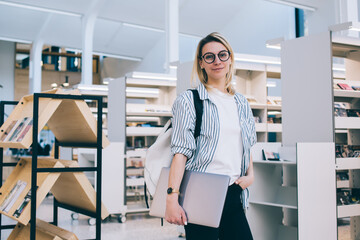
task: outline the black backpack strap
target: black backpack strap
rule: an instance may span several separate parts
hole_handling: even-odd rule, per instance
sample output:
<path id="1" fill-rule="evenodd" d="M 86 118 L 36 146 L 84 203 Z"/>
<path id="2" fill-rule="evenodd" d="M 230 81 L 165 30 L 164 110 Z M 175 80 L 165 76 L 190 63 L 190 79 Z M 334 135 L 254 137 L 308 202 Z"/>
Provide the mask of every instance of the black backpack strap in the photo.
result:
<path id="1" fill-rule="evenodd" d="M 201 126 L 202 122 L 203 108 L 203 101 L 201 100 L 198 92 L 197 89 L 189 89 L 192 91 L 193 95 L 194 103 L 196 114 L 196 122 L 194 135 L 195 139 L 200 135 Z"/>

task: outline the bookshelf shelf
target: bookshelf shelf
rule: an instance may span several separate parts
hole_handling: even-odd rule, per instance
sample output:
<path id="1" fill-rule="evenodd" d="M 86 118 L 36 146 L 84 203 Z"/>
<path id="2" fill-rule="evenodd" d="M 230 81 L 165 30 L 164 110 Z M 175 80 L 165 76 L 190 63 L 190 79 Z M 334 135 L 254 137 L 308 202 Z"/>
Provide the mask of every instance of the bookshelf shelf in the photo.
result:
<path id="1" fill-rule="evenodd" d="M 349 205 L 345 205 L 337 206 L 338 218 L 351 217 L 359 216 L 360 214 L 360 204 L 353 204 Z"/>
<path id="2" fill-rule="evenodd" d="M 335 128 L 338 129 L 360 129 L 360 118 L 356 117 L 335 117 Z"/>
<path id="3" fill-rule="evenodd" d="M 284 204 L 282 203 L 278 203 L 262 201 L 251 200 L 250 203 L 253 204 L 263 205 L 268 206 L 284 208 L 293 209 L 297 209 L 297 206 Z"/>
<path id="4" fill-rule="evenodd" d="M 255 126 L 256 132 L 266 132 L 267 130 L 267 124 L 265 123 L 255 123 Z"/>
<path id="5" fill-rule="evenodd" d="M 126 128 L 127 134 L 125 135 L 130 136 L 158 136 L 162 129 L 161 127 L 128 127 Z"/>
<path id="6" fill-rule="evenodd" d="M 360 169 L 360 158 L 336 158 L 336 170 L 343 170 L 356 169 Z"/>
<path id="7" fill-rule="evenodd" d="M 268 124 L 267 127 L 267 131 L 270 132 L 282 132 L 282 124 L 278 124 L 274 123 L 276 124 Z"/>

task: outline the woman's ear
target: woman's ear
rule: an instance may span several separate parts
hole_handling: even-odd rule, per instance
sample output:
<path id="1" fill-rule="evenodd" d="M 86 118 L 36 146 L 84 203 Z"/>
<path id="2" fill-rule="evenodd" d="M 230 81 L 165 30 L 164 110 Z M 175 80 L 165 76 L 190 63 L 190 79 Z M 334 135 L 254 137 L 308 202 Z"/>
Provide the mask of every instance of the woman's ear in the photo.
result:
<path id="1" fill-rule="evenodd" d="M 199 61 L 199 66 L 200 64 L 201 69 L 204 69 L 203 63 L 201 59 L 197 60 Z"/>

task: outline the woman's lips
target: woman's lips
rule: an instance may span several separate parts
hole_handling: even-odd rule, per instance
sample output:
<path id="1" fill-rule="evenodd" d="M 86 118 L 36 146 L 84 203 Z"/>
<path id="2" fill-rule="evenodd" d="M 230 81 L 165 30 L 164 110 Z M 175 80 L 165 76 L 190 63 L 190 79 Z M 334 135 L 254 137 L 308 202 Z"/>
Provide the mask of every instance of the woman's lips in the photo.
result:
<path id="1" fill-rule="evenodd" d="M 218 71 L 224 69 L 222 68 L 215 68 L 211 70 L 215 71 Z"/>

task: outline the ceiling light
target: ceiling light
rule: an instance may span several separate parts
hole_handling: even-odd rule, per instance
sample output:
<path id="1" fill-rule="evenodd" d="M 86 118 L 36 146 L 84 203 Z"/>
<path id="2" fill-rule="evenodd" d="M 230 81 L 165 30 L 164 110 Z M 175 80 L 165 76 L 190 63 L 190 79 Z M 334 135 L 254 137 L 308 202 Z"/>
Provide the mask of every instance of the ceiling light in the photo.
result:
<path id="1" fill-rule="evenodd" d="M 142 61 L 142 58 L 126 56 L 122 55 L 108 53 L 100 52 L 93 52 L 94 55 L 97 55 L 109 57 L 120 59 L 135 61 Z"/>
<path id="2" fill-rule="evenodd" d="M 21 8 L 38 11 L 50 13 L 52 13 L 64 15 L 76 17 L 81 17 L 82 15 L 80 14 L 69 12 L 58 10 L 41 7 L 17 3 L 5 1 L 0 1 L 0 5 L 4 5 L 14 7 Z"/>
<path id="3" fill-rule="evenodd" d="M 281 63 L 280 59 L 275 57 L 269 57 L 252 55 L 242 54 L 235 54 L 235 61 L 247 62 L 258 63 L 269 64 L 273 64 L 280 65 Z"/>
<path id="4" fill-rule="evenodd" d="M 288 1 L 282 0 L 266 0 L 274 3 L 276 3 L 289 6 L 292 7 L 300 9 L 312 11 L 316 11 L 317 9 L 315 7 L 302 4 Z"/>
<path id="5" fill-rule="evenodd" d="M 330 26 L 329 29 L 329 30 L 333 32 L 338 31 L 350 30 L 355 31 L 360 31 L 360 23 L 358 22 L 344 22 L 346 23 L 342 23 Z"/>
<path id="6" fill-rule="evenodd" d="M 26 44 L 30 44 L 33 42 L 31 41 L 22 39 L 12 38 L 4 37 L 0 36 L 0 40 L 12 42 L 22 43 Z"/>
<path id="7" fill-rule="evenodd" d="M 51 86 L 51 88 L 57 88 L 58 87 L 57 83 L 52 83 Z"/>
<path id="8" fill-rule="evenodd" d="M 159 32 L 163 33 L 165 31 L 163 30 L 151 27 L 144 26 L 140 25 L 134 24 L 123 22 L 123 24 L 122 22 L 123 26 L 135 28 L 139 29 L 152 31 Z"/>
<path id="9" fill-rule="evenodd" d="M 268 81 L 267 82 L 266 86 L 269 87 L 276 87 L 276 82 Z"/>
<path id="10" fill-rule="evenodd" d="M 137 78 L 145 79 L 162 80 L 166 80 L 175 81 L 178 79 L 174 76 L 162 74 L 143 73 L 139 72 L 134 72 L 128 77 Z"/>
<path id="11" fill-rule="evenodd" d="M 281 38 L 271 39 L 266 41 L 266 47 L 268 48 L 277 49 L 281 49 L 281 42 L 285 41 L 284 40 L 284 39 L 282 36 Z"/>

